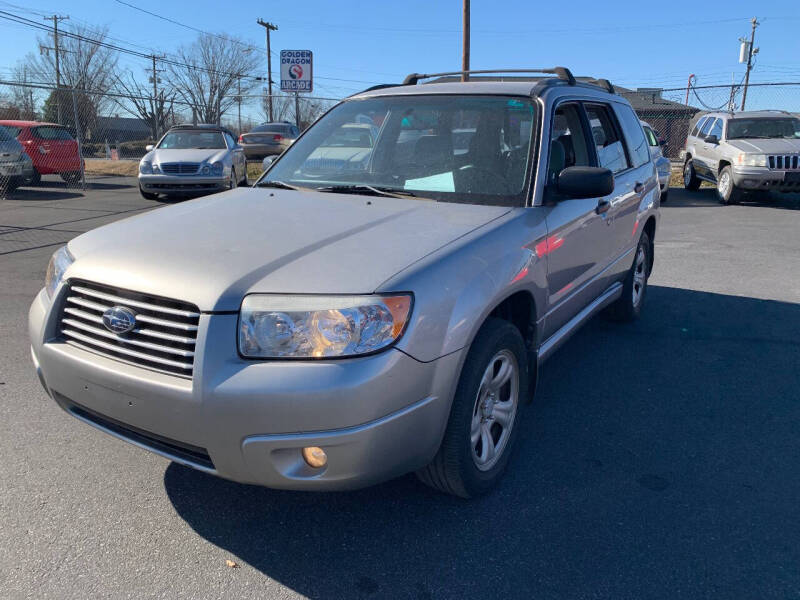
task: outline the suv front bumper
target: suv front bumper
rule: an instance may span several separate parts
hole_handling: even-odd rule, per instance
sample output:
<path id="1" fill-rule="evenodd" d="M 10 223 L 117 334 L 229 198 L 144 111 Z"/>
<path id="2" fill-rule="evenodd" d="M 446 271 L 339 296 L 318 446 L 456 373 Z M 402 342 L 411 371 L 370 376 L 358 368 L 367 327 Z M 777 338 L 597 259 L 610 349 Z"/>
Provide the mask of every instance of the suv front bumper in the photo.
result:
<path id="1" fill-rule="evenodd" d="M 175 461 L 235 481 L 286 489 L 328 490 L 364 487 L 420 468 L 432 460 L 442 439 L 461 362 L 461 351 L 424 364 L 395 349 L 356 359 L 317 361 L 247 361 L 237 355 L 235 337 L 237 314 L 201 315 L 193 379 L 185 379 L 144 369 L 74 347 L 56 338 L 57 318 L 43 290 L 30 308 L 29 327 L 34 363 L 45 390 L 70 414 L 106 432 Z M 319 446 L 327 453 L 327 465 L 314 470 L 302 459 L 302 447 Z"/>
<path id="2" fill-rule="evenodd" d="M 763 167 L 749 167 L 733 166 L 733 177 L 734 183 L 737 187 L 748 190 L 800 191 L 800 171 L 773 170 Z"/>

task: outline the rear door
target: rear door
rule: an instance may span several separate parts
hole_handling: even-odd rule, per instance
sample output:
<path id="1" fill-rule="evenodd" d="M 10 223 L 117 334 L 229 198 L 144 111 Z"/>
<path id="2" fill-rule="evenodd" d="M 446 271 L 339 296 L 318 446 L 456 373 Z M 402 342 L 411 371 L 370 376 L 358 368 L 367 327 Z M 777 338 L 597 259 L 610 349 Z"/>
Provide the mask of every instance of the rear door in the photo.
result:
<path id="1" fill-rule="evenodd" d="M 648 198 L 658 194 L 658 180 L 655 165 L 651 158 L 647 140 L 640 121 L 631 107 L 627 104 L 615 102 L 613 106 L 622 129 L 628 164 L 627 170 L 615 176 L 616 181 L 615 192 L 618 188 L 621 193 L 615 201 L 611 211 L 613 243 L 612 256 L 614 262 L 622 262 L 612 269 L 611 276 L 626 270 L 630 265 L 626 257 L 637 245 L 639 236 L 638 219 L 640 205 Z"/>

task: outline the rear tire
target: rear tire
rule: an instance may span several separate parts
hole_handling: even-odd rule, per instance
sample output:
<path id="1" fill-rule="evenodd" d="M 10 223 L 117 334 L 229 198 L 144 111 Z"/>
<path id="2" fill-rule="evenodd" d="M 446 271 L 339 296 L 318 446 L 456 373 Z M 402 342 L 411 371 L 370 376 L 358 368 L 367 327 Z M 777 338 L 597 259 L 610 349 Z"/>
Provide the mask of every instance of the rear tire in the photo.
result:
<path id="1" fill-rule="evenodd" d="M 741 189 L 735 186 L 732 174 L 732 170 L 730 166 L 725 166 L 719 174 L 717 184 L 717 194 L 721 203 L 727 205 L 738 203 L 741 199 L 743 194 Z"/>
<path id="2" fill-rule="evenodd" d="M 694 191 L 698 190 L 701 184 L 701 180 L 697 176 L 691 159 L 688 158 L 684 166 L 683 177 L 684 186 L 686 190 Z"/>
<path id="3" fill-rule="evenodd" d="M 510 458 L 519 428 L 520 412 L 528 394 L 529 373 L 527 351 L 519 330 L 507 321 L 490 317 L 479 331 L 469 350 L 456 390 L 447 425 L 440 448 L 431 463 L 416 473 L 423 483 L 445 493 L 470 498 L 487 492 L 493 488 L 501 478 Z"/>
<path id="4" fill-rule="evenodd" d="M 634 321 L 640 317 L 646 294 L 652 256 L 652 247 L 647 233 L 643 232 L 636 250 L 633 264 L 624 281 L 622 294 L 620 298 L 610 305 L 606 314 L 613 320 L 624 322 Z"/>
<path id="5" fill-rule="evenodd" d="M 670 188 L 668 188 L 661 192 L 660 197 L 660 204 L 664 204 L 668 201 L 669 189 Z"/>
<path id="6" fill-rule="evenodd" d="M 139 186 L 140 195 L 145 199 L 150 200 L 155 200 L 158 198 L 158 194 L 156 193 L 145 192 L 142 188 L 143 187 Z"/>
<path id="7" fill-rule="evenodd" d="M 74 184 L 81 181 L 81 172 L 64 172 L 59 174 L 60 176 L 65 182 Z"/>

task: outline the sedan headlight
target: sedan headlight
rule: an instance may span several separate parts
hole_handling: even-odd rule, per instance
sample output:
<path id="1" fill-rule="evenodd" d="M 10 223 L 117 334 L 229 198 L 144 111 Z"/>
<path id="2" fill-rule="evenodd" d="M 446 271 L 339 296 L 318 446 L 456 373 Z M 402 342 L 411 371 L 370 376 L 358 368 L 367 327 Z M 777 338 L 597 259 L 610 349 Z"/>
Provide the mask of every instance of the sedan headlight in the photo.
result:
<path id="1" fill-rule="evenodd" d="M 139 166 L 139 174 L 152 174 L 153 170 L 152 163 L 149 161 L 141 160 Z"/>
<path id="2" fill-rule="evenodd" d="M 752 154 L 740 153 L 737 158 L 737 164 L 742 166 L 763 167 L 768 167 L 768 157 L 764 154 Z"/>
<path id="3" fill-rule="evenodd" d="M 238 339 L 240 353 L 245 357 L 260 358 L 316 358 L 353 356 L 375 352 L 391 345 L 402 335 L 410 316 L 412 296 L 407 294 L 380 296 L 309 296 L 259 295 L 245 296 L 241 309 Z"/>
<path id="4" fill-rule="evenodd" d="M 222 162 L 216 162 L 211 165 L 211 171 L 212 175 L 216 176 L 220 176 L 223 174 L 224 166 Z"/>
<path id="5" fill-rule="evenodd" d="M 62 280 L 66 270 L 75 260 L 65 245 L 54 253 L 51 258 L 46 271 L 45 286 L 48 295 L 51 299 Z"/>

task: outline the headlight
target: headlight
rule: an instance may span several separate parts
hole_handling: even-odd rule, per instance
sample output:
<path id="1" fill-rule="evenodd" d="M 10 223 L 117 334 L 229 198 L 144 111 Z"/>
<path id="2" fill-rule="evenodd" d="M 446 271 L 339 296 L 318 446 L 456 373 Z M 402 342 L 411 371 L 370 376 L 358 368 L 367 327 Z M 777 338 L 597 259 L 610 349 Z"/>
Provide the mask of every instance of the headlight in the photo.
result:
<path id="1" fill-rule="evenodd" d="M 224 167 L 223 163 L 219 162 L 216 162 L 211 165 L 211 169 L 212 175 L 217 176 L 221 176 L 223 173 Z"/>
<path id="2" fill-rule="evenodd" d="M 402 335 L 410 315 L 412 300 L 411 295 L 363 296 L 307 296 L 261 295 L 247 295 L 242 304 L 239 323 L 238 344 L 242 356 L 257 358 L 312 358 L 353 356 L 378 351 L 392 344 Z"/>
<path id="3" fill-rule="evenodd" d="M 764 154 L 750 154 L 740 153 L 737 158 L 737 164 L 743 166 L 764 167 L 768 167 L 768 157 Z"/>
<path id="4" fill-rule="evenodd" d="M 201 174 L 206 175 L 208 175 L 209 174 L 211 169 L 209 165 L 206 164 L 202 166 L 201 170 Z"/>
<path id="5" fill-rule="evenodd" d="M 54 253 L 51 258 L 46 272 L 45 285 L 48 297 L 52 298 L 55 292 L 62 280 L 64 273 L 69 266 L 74 262 L 74 258 L 65 245 Z"/>
<path id="6" fill-rule="evenodd" d="M 157 164 L 153 164 L 152 166 L 152 170 L 153 174 L 161 174 L 161 172 L 160 168 Z"/>
<path id="7" fill-rule="evenodd" d="M 139 170 L 140 174 L 153 174 L 153 169 L 151 161 L 146 161 L 142 160 L 139 165 Z"/>

